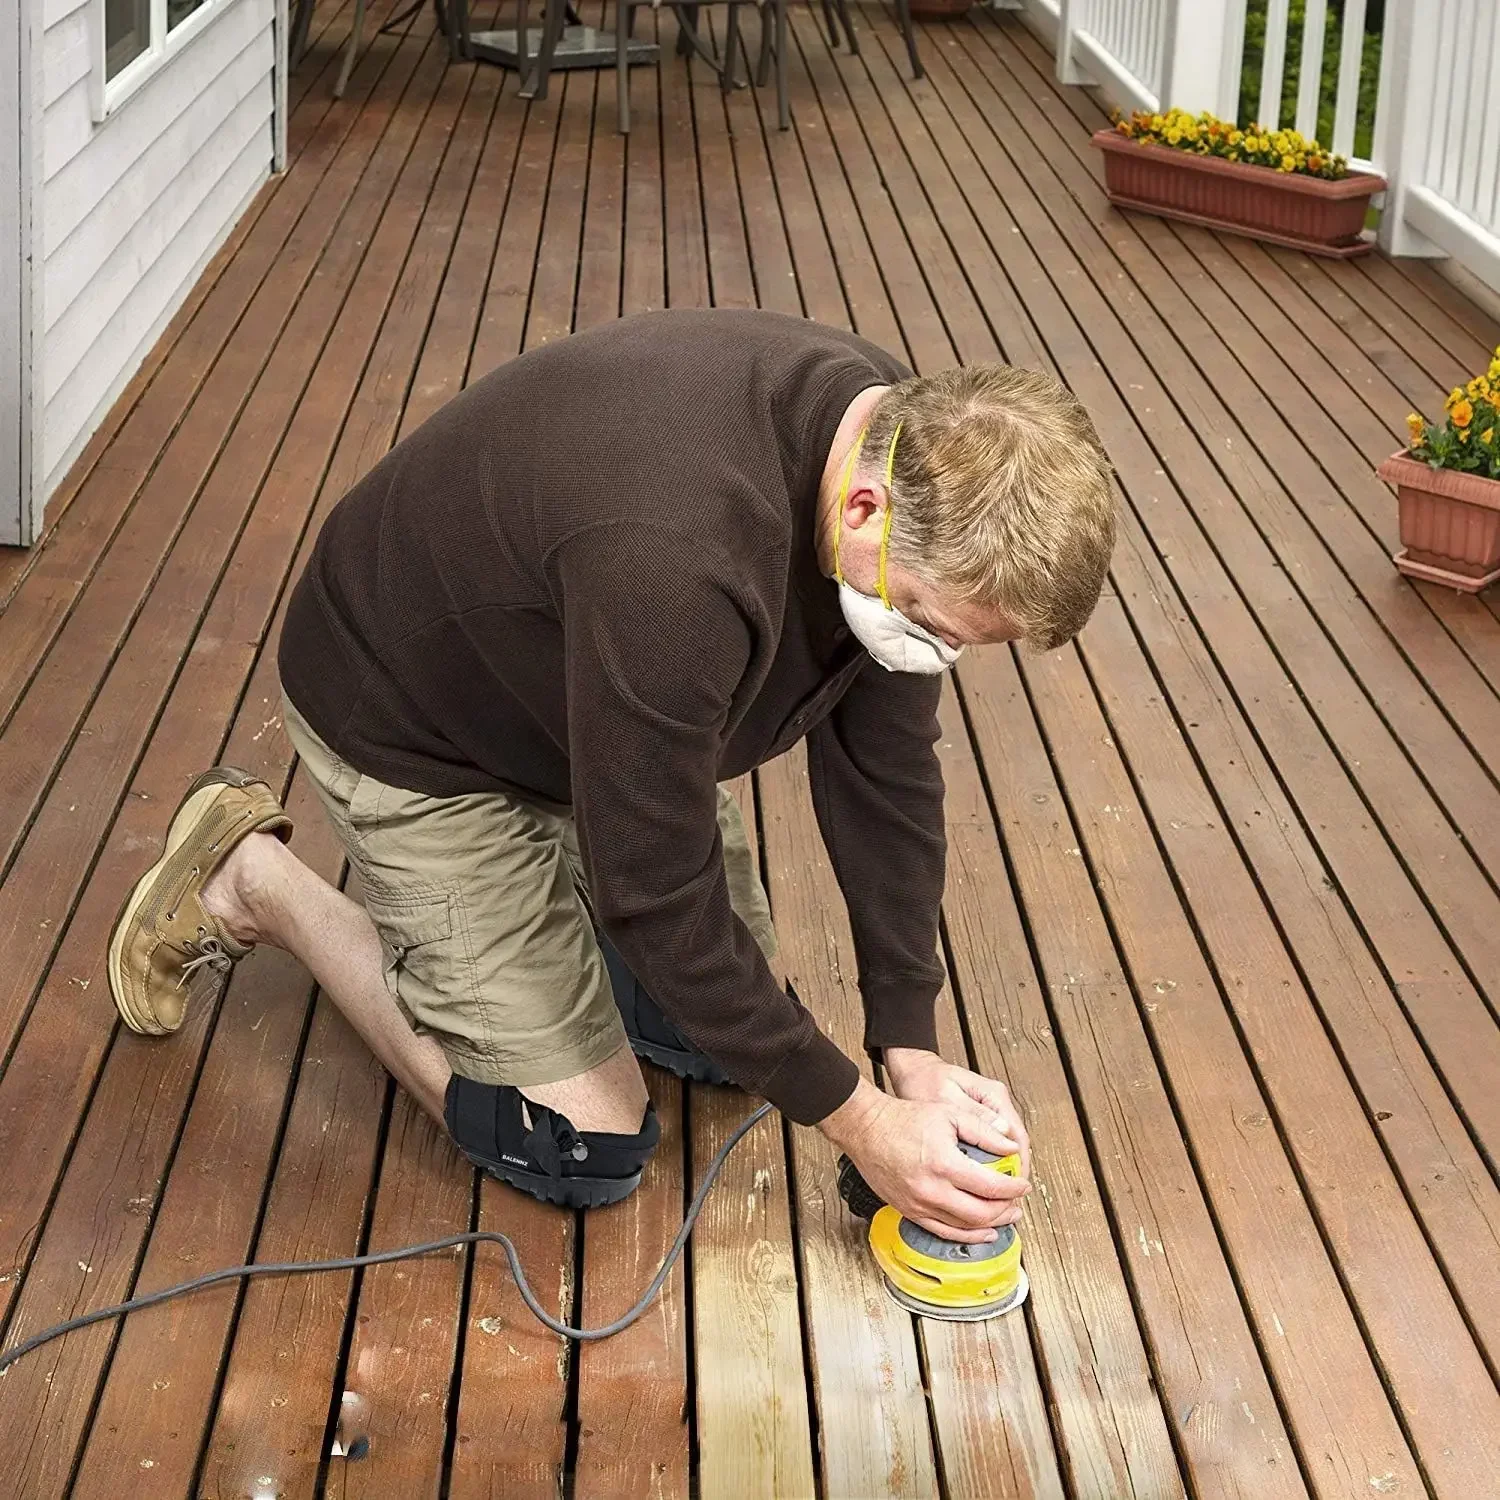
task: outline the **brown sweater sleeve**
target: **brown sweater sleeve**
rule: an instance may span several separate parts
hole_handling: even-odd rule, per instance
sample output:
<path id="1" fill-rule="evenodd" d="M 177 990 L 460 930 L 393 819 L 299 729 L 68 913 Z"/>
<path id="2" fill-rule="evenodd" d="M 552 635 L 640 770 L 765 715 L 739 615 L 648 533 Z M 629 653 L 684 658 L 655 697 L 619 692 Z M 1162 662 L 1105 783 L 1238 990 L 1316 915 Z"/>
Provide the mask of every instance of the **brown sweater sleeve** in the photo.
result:
<path id="1" fill-rule="evenodd" d="M 871 661 L 859 673 L 832 715 L 808 737 L 810 781 L 818 822 L 848 909 L 857 955 L 867 1048 L 910 1047 L 937 1051 L 934 1005 L 944 977 L 938 957 L 938 924 L 944 885 L 946 846 L 941 768 L 935 751 L 942 678 L 887 672 Z"/>
<path id="2" fill-rule="evenodd" d="M 548 567 L 563 602 L 573 797 L 582 853 L 596 916 L 634 972 L 667 1015 L 746 1089 L 767 1098 L 798 1123 L 814 1124 L 846 1100 L 857 1082 L 857 1067 L 775 983 L 757 945 L 731 908 L 716 815 L 716 760 L 732 694 L 751 657 L 753 624 L 720 580 L 734 572 L 682 554 L 679 538 L 638 525 L 615 522 L 571 537 L 552 553 Z"/>

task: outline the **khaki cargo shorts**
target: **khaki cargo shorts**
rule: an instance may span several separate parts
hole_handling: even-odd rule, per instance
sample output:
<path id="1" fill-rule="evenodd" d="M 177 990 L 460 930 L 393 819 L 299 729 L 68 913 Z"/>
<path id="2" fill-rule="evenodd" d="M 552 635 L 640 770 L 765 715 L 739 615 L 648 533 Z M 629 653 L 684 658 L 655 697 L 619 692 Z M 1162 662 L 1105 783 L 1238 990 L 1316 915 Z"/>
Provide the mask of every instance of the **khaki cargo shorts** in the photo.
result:
<path id="1" fill-rule="evenodd" d="M 363 885 L 364 905 L 381 939 L 388 990 L 415 1032 L 433 1035 L 457 1073 L 482 1083 L 520 1085 L 551 1083 L 582 1073 L 608 1059 L 626 1040 L 591 921 L 574 822 L 566 809 L 495 792 L 438 798 L 391 787 L 353 769 L 326 746 L 288 700 L 283 699 L 286 730 Z M 718 816 L 732 906 L 769 958 L 777 947 L 768 904 L 735 797 L 720 787 Z"/>

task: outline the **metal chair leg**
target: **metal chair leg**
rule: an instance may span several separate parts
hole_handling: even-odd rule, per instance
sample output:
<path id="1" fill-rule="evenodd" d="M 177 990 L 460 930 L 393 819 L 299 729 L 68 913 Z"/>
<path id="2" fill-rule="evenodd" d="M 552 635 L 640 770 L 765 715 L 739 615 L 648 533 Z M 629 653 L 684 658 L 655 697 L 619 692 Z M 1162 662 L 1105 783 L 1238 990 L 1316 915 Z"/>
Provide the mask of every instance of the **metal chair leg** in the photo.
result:
<path id="1" fill-rule="evenodd" d="M 471 21 L 468 0 L 448 0 L 449 16 L 457 42 L 459 58 L 464 61 L 473 61 L 473 54 L 471 36 Z"/>
<path id="2" fill-rule="evenodd" d="M 859 45 L 849 8 L 848 0 L 834 0 L 848 44 L 851 56 L 859 56 Z"/>
<path id="3" fill-rule="evenodd" d="M 348 83 L 360 45 L 365 11 L 365 0 L 356 0 L 356 5 L 352 29 L 332 95 L 336 100 L 342 98 L 346 90 Z"/>
<path id="4" fill-rule="evenodd" d="M 694 50 L 693 40 L 689 32 L 696 33 L 699 16 L 699 6 L 695 4 L 685 4 L 676 9 L 679 27 L 675 50 L 677 55 L 685 57 L 690 56 Z"/>
<path id="5" fill-rule="evenodd" d="M 739 0 L 730 0 L 727 10 L 726 28 L 723 54 L 720 71 L 721 91 L 726 93 L 735 87 L 735 69 L 738 61 L 739 43 Z"/>
<path id="6" fill-rule="evenodd" d="M 528 81 L 529 45 L 528 10 L 528 0 L 516 0 L 516 70 L 519 86 L 518 93 L 523 96 Z"/>
<path id="7" fill-rule="evenodd" d="M 547 98 L 549 80 L 556 47 L 565 21 L 563 0 L 548 0 L 544 12 L 543 32 L 541 45 L 531 79 L 520 91 L 520 96 L 541 101 Z"/>
<path id="8" fill-rule="evenodd" d="M 838 23 L 832 0 L 821 0 L 821 7 L 824 23 L 827 28 L 831 47 L 835 49 L 839 46 L 840 38 Z"/>
<path id="9" fill-rule="evenodd" d="M 630 131 L 629 68 L 629 46 L 633 15 L 631 0 L 616 0 L 617 9 L 616 24 L 617 118 L 618 131 L 622 134 L 628 135 Z"/>
<path id="10" fill-rule="evenodd" d="M 761 42 L 756 71 L 755 82 L 757 87 L 764 88 L 770 79 L 774 52 L 774 20 L 772 14 L 773 0 L 762 0 L 759 10 L 761 25 Z"/>
<path id="11" fill-rule="evenodd" d="M 924 71 L 918 53 L 913 20 L 911 14 L 909 0 L 897 0 L 898 16 L 901 29 L 905 38 L 914 79 L 924 78 Z"/>
<path id="12" fill-rule="evenodd" d="M 790 114 L 787 81 L 787 57 L 788 47 L 787 24 L 787 0 L 771 0 L 775 13 L 775 40 L 779 130 L 786 131 L 790 126 Z"/>
<path id="13" fill-rule="evenodd" d="M 312 15 L 315 5 L 315 0 L 297 0 L 297 4 L 293 24 L 289 38 L 288 55 L 288 66 L 293 69 L 301 60 L 308 48 L 308 40 Z"/>

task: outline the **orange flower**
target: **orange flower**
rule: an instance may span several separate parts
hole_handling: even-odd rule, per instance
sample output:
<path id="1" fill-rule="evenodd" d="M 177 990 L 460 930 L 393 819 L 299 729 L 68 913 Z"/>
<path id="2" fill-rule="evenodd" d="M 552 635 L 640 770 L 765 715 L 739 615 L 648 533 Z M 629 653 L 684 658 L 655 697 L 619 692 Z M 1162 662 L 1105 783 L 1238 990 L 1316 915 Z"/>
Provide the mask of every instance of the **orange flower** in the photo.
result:
<path id="1" fill-rule="evenodd" d="M 1454 426 L 1462 431 L 1468 427 L 1473 417 L 1473 406 L 1467 398 L 1461 398 L 1451 406 L 1451 418 Z"/>
<path id="2" fill-rule="evenodd" d="M 1412 445 L 1417 445 L 1422 441 L 1425 430 L 1425 419 L 1421 414 L 1413 412 L 1406 418 Z"/>

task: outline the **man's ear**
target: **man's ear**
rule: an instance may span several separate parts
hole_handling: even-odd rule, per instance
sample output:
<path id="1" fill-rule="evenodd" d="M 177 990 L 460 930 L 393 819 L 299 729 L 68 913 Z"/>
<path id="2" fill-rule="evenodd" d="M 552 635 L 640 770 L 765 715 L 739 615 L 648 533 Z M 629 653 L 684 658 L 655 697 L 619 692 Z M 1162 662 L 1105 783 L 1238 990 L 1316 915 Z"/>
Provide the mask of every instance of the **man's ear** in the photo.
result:
<path id="1" fill-rule="evenodd" d="M 857 530 L 878 514 L 884 501 L 884 492 L 872 485 L 867 484 L 852 490 L 847 497 L 843 512 L 844 519 L 851 528 Z"/>

